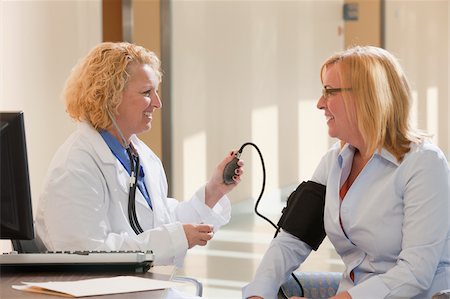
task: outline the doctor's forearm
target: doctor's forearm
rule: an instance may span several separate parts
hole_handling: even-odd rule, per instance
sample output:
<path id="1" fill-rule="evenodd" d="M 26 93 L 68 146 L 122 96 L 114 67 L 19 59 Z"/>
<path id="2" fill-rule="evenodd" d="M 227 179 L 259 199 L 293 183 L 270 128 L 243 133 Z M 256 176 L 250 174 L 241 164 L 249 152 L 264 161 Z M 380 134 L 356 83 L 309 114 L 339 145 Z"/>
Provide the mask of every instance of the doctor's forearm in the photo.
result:
<path id="1" fill-rule="evenodd" d="M 220 190 L 220 189 L 210 185 L 210 183 L 208 182 L 205 187 L 205 203 L 208 207 L 213 208 L 217 203 L 217 202 L 227 193 Z"/>

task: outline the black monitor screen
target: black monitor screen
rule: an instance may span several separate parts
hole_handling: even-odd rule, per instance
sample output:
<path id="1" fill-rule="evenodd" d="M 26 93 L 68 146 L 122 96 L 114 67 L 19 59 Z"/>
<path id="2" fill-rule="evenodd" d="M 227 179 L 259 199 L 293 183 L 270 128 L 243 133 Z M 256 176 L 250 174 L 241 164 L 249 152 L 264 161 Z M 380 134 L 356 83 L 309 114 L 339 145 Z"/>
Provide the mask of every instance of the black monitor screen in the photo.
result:
<path id="1" fill-rule="evenodd" d="M 23 112 L 0 112 L 0 128 L 1 132 L 0 143 L 0 153 L 1 157 L 0 164 L 1 171 L 0 176 L 0 217 L 0 239 L 23 240 L 30 240 L 34 238 L 32 209 L 27 158 L 27 154 Z"/>

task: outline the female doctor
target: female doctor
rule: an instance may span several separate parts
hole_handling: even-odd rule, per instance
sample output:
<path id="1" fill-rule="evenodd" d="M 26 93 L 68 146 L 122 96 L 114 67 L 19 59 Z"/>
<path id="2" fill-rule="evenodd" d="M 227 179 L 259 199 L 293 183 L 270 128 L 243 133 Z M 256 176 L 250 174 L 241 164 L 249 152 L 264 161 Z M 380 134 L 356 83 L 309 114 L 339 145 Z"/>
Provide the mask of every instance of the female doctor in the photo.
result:
<path id="1" fill-rule="evenodd" d="M 224 166 L 235 157 L 233 151 L 217 166 L 208 182 L 196 192 L 190 200 L 180 202 L 167 196 L 167 181 L 161 161 L 136 135 L 151 129 L 152 114 L 155 109 L 161 108 L 162 104 L 157 92 L 161 79 L 160 62 L 155 54 L 140 46 L 128 43 L 107 43 L 94 47 L 86 57 L 76 65 L 66 83 L 64 97 L 68 114 L 79 123 L 78 128 L 57 151 L 50 165 L 38 206 L 36 221 L 36 231 L 38 238 L 48 250 L 152 250 L 155 255 L 154 265 L 174 264 L 181 267 L 187 250 L 196 245 L 204 246 L 212 238 L 213 232 L 230 220 L 230 202 L 225 195 L 237 185 L 243 172 L 243 161 L 239 160 L 232 184 L 224 184 L 222 176 Z"/>

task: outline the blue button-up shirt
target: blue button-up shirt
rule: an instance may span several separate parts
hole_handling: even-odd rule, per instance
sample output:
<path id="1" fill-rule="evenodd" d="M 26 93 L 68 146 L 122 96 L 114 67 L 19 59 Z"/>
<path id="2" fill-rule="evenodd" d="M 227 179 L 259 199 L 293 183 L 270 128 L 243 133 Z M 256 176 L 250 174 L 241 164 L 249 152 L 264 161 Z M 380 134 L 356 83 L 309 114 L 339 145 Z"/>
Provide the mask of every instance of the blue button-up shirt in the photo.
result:
<path id="1" fill-rule="evenodd" d="M 327 186 L 324 220 L 327 235 L 344 262 L 346 268 L 338 292 L 348 291 L 353 299 L 364 298 L 430 298 L 435 292 L 450 288 L 450 235 L 449 231 L 450 205 L 450 182 L 449 165 L 442 151 L 430 143 L 426 142 L 419 145 L 412 144 L 410 151 L 400 163 L 386 149 L 374 154 L 349 189 L 343 202 L 340 198 L 339 191 L 349 174 L 355 150 L 349 144 L 341 148 L 338 143 L 323 157 L 313 176 L 313 180 Z M 243 289 L 243 297 L 257 295 L 267 298 L 275 298 L 278 288 L 309 254 L 311 250 L 308 245 L 284 231 L 272 242 L 251 283 Z M 354 281 L 350 279 L 350 271 L 354 271 Z"/>
<path id="2" fill-rule="evenodd" d="M 108 132 L 103 130 L 104 131 L 100 131 L 100 134 L 112 152 L 129 174 L 131 175 L 131 167 L 130 160 L 128 154 L 126 150 L 118 140 Z M 151 208 L 152 208 L 152 203 L 148 191 L 144 182 L 144 178 L 145 174 L 142 166 L 139 166 L 139 176 L 137 179 L 137 186 L 139 190 Z"/>

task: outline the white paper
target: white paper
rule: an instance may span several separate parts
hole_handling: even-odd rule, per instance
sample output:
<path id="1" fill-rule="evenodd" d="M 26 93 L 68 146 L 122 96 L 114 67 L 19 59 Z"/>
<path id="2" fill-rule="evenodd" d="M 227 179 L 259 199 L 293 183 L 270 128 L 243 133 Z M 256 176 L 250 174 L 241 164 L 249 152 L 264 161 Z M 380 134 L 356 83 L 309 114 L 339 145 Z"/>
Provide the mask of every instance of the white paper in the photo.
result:
<path id="1" fill-rule="evenodd" d="M 88 279 L 84 280 L 72 281 L 44 282 L 21 282 L 26 285 L 13 285 L 13 289 L 35 292 L 42 292 L 42 293 L 50 291 L 57 292 L 53 294 L 61 296 L 68 295 L 74 297 L 79 297 L 101 295 L 134 292 L 156 290 L 185 285 L 182 283 L 131 276 L 116 276 L 118 277 Z"/>

